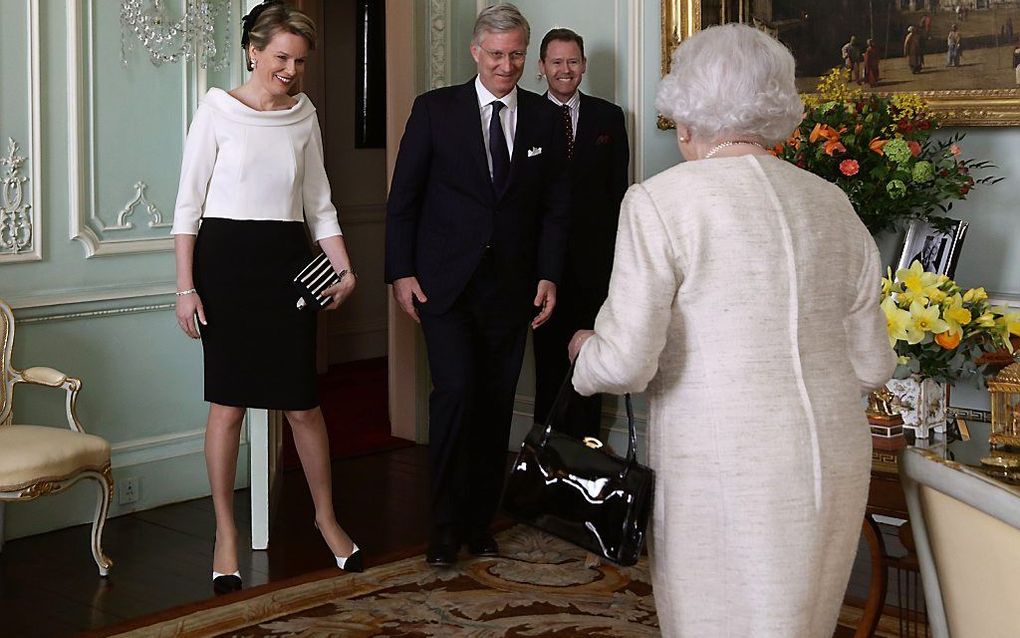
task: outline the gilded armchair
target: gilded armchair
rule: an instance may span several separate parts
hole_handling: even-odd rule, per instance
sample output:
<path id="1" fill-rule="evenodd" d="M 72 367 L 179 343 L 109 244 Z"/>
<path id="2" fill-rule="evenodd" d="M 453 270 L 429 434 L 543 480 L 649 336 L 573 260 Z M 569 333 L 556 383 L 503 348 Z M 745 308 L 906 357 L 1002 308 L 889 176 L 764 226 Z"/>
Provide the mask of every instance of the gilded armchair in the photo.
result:
<path id="1" fill-rule="evenodd" d="M 102 438 L 85 433 L 76 415 L 76 402 L 82 385 L 81 380 L 50 368 L 33 367 L 22 370 L 15 369 L 11 361 L 15 325 L 11 308 L 0 298 L 0 414 L 0 501 L 25 501 L 61 491 L 84 479 L 94 479 L 97 489 L 97 502 L 91 532 L 91 550 L 101 576 L 107 575 L 112 563 L 102 550 L 102 535 L 113 490 L 110 444 Z M 19 382 L 66 390 L 66 412 L 69 429 L 45 426 L 13 424 L 13 387 Z"/>

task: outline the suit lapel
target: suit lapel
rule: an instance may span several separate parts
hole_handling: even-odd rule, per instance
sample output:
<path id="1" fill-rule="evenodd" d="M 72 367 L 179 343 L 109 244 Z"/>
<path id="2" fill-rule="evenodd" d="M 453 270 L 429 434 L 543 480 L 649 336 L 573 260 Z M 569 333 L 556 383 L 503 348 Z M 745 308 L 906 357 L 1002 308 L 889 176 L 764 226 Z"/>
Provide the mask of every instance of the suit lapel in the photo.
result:
<path id="1" fill-rule="evenodd" d="M 491 185 L 491 179 L 481 126 L 477 93 L 473 79 L 462 86 L 461 94 L 458 101 L 460 110 L 455 121 L 462 121 L 466 123 L 466 138 L 467 150 L 473 158 L 473 162 L 480 172 L 485 184 Z"/>
<path id="2" fill-rule="evenodd" d="M 578 117 L 578 122 L 574 140 L 575 160 L 577 156 L 576 149 L 581 146 L 586 147 L 593 146 L 594 138 L 595 134 L 598 129 L 597 122 L 594 121 L 595 113 L 588 96 L 579 92 L 580 98 Z"/>

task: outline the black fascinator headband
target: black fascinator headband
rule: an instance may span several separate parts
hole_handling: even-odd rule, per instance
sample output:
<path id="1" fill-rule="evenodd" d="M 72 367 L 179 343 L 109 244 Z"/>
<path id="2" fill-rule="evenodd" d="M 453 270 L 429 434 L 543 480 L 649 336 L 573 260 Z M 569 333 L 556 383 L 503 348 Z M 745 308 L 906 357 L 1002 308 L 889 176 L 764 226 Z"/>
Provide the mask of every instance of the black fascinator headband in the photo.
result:
<path id="1" fill-rule="evenodd" d="M 246 51 L 249 44 L 250 38 L 250 32 L 263 12 L 271 6 L 284 4 L 283 0 L 264 0 L 262 3 L 256 6 L 246 15 L 241 18 L 241 45 Z"/>

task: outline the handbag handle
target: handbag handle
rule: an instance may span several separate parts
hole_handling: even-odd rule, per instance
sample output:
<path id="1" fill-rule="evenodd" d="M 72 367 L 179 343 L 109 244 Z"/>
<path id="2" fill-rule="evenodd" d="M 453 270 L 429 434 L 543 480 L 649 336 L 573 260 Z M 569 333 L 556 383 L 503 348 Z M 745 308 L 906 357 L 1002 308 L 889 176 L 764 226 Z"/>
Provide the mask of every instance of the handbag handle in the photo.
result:
<path id="1" fill-rule="evenodd" d="M 541 447 L 544 447 L 552 431 L 552 423 L 564 421 L 570 396 L 573 392 L 572 379 L 576 363 L 572 362 L 550 409 L 541 443 Z M 637 436 L 631 397 L 630 393 L 624 394 L 629 433 L 628 448 L 626 458 L 628 465 L 636 463 L 637 445 Z"/>

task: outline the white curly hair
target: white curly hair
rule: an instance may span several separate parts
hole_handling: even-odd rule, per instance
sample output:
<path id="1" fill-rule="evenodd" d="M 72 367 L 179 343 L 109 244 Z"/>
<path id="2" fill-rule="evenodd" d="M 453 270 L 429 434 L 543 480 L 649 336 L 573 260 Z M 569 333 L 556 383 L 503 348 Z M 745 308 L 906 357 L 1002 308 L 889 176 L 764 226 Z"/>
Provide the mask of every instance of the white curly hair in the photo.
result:
<path id="1" fill-rule="evenodd" d="M 675 122 L 690 127 L 692 136 L 706 143 L 726 138 L 759 139 L 769 146 L 786 140 L 802 119 L 804 107 L 796 89 L 794 58 L 783 44 L 760 30 L 742 24 L 727 24 L 702 30 L 678 46 L 673 56 L 670 73 L 661 80 L 654 103 L 658 111 Z"/>

